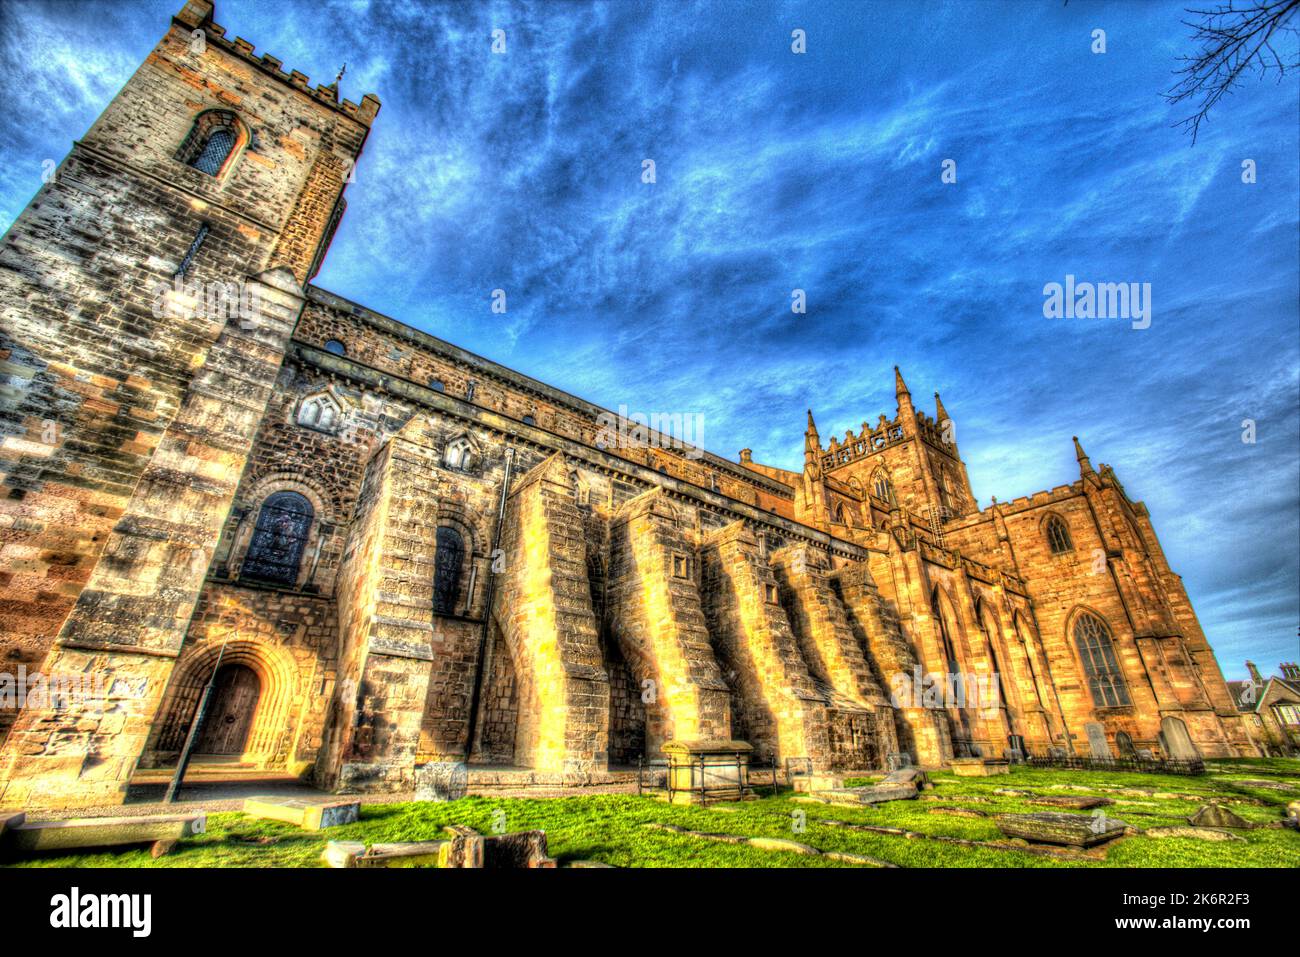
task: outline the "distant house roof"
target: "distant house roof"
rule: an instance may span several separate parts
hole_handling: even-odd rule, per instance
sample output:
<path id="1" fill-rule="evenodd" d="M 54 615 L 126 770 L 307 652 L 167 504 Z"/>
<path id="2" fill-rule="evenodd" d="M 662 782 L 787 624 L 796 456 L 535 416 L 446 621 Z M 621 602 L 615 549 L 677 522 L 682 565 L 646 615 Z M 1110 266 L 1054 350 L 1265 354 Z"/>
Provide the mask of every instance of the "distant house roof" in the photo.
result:
<path id="1" fill-rule="evenodd" d="M 1289 704 L 1300 704 L 1300 687 L 1295 683 L 1273 675 L 1261 687 L 1250 681 L 1228 681 L 1226 684 L 1238 711 L 1242 713 L 1258 712 L 1264 704 L 1271 705 L 1280 703 Z"/>

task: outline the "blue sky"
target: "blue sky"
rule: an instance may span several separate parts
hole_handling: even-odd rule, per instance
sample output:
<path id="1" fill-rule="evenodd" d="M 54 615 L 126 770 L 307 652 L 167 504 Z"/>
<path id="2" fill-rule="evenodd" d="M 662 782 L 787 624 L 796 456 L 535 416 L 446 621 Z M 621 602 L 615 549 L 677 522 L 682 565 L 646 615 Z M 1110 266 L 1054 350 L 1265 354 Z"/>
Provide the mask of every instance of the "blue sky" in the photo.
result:
<path id="1" fill-rule="evenodd" d="M 1242 677 L 1247 656 L 1267 671 L 1300 655 L 1300 306 L 1298 89 L 1296 79 L 1251 81 L 1214 111 L 1195 145 L 1174 124 L 1186 112 L 1163 101 L 1178 55 L 1189 51 L 1182 4 L 1073 2 L 579 4 L 220 1 L 216 21 L 319 82 L 331 80 L 345 60 L 344 96 L 375 92 L 384 104 L 348 195 L 349 208 L 318 285 L 608 407 L 704 414 L 706 446 L 731 458 L 745 445 L 768 464 L 799 467 L 805 407 L 813 407 L 824 438 L 893 410 L 891 366 L 899 363 L 922 409 L 940 389 L 981 506 L 1066 483 L 1078 477 L 1069 436 L 1079 434 L 1095 464 L 1112 463 L 1132 498 L 1144 500 L 1229 677 Z M 0 227 L 6 228 L 40 186 L 41 159 L 62 157 L 162 35 L 182 0 L 101 3 L 7 0 L 0 12 L 6 110 L 0 117 Z M 1042 288 L 1069 275 L 1095 282 L 1151 282 L 1152 327 L 1138 331 L 1122 320 L 1046 320 Z M 1259 182 L 1241 183 L 1241 160 L 1254 159 Z M 807 53 L 790 52 L 793 29 L 807 31 Z M 790 311 L 794 288 L 806 290 L 807 314 Z M 495 288 L 507 291 L 507 314 L 490 311 Z M 941 183 L 943 160 L 957 161 L 957 183 Z M 1256 420 L 1257 443 L 1241 442 L 1244 418 Z M 491 53 L 492 30 L 505 30 L 506 54 Z M 655 160 L 657 183 L 642 183 L 642 160 Z M 1106 30 L 1106 53 L 1090 52 L 1096 28 Z"/>

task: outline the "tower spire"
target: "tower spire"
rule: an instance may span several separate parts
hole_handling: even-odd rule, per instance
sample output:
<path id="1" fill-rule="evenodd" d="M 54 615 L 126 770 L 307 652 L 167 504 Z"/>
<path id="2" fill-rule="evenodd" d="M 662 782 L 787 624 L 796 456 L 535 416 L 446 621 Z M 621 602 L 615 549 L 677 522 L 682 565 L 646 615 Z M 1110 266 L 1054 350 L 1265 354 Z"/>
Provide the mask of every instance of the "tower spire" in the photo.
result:
<path id="1" fill-rule="evenodd" d="M 896 365 L 894 368 L 896 384 L 896 396 L 909 395 L 910 398 L 910 393 L 904 381 L 898 366 Z"/>
<path id="2" fill-rule="evenodd" d="M 944 422 L 948 420 L 948 416 L 941 400 L 939 392 L 935 391 L 934 395 L 936 408 L 936 421 L 941 427 Z"/>
<path id="3" fill-rule="evenodd" d="M 816 453 L 820 452 L 820 441 L 818 431 L 810 408 L 807 413 L 807 426 L 805 436 L 805 449 L 806 453 Z"/>
<path id="4" fill-rule="evenodd" d="M 1073 440 L 1076 453 L 1076 457 L 1079 463 L 1081 475 L 1085 476 L 1095 474 L 1094 470 L 1090 462 L 1089 458 L 1084 451 L 1078 437 L 1074 435 Z"/>

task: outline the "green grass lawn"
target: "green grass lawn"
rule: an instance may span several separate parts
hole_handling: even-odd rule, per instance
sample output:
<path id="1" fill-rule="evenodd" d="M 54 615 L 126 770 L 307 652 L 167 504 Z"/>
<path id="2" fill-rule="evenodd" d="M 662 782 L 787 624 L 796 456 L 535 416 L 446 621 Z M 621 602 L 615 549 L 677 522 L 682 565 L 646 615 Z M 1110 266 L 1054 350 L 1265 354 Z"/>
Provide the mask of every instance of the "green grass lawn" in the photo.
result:
<path id="1" fill-rule="evenodd" d="M 75 867 L 315 867 L 328 839 L 372 843 L 439 839 L 446 824 L 463 824 L 491 834 L 504 811 L 504 830 L 544 829 L 552 855 L 565 861 L 593 860 L 621 867 L 854 867 L 824 858 L 723 843 L 641 826 L 648 822 L 668 823 L 698 831 L 790 838 L 820 849 L 865 855 L 904 867 L 1300 867 L 1300 833 L 1272 828 L 1242 832 L 1245 841 L 1212 842 L 1189 838 L 1130 837 L 1111 843 L 1103 861 L 1060 860 L 1013 849 L 968 846 L 846 829 L 818 823 L 827 820 L 901 828 L 924 834 L 986 842 L 1005 841 L 991 819 L 930 813 L 935 806 L 966 808 L 989 813 L 1055 810 L 1030 804 L 1030 798 L 995 794 L 1005 788 L 1055 795 L 1099 795 L 1116 801 L 1104 811 L 1138 828 L 1185 824 L 1186 818 L 1211 799 L 1225 803 L 1246 820 L 1263 824 L 1281 820 L 1286 802 L 1300 799 L 1300 762 L 1272 760 L 1216 761 L 1204 777 L 1014 769 L 1010 775 L 961 779 L 946 771 L 930 775 L 935 787 L 925 800 L 898 801 L 872 807 L 845 807 L 795 801 L 793 793 L 708 807 L 674 806 L 646 797 L 607 795 L 545 799 L 471 797 L 453 803 L 366 804 L 357 823 L 323 832 L 303 832 L 290 826 L 229 813 L 209 815 L 207 834 L 187 841 L 170 855 L 153 861 L 147 849 L 40 857 L 17 866 Z M 1289 786 L 1285 791 L 1246 783 L 1252 780 Z M 1118 788 L 1141 789 L 1149 793 L 1121 795 Z"/>

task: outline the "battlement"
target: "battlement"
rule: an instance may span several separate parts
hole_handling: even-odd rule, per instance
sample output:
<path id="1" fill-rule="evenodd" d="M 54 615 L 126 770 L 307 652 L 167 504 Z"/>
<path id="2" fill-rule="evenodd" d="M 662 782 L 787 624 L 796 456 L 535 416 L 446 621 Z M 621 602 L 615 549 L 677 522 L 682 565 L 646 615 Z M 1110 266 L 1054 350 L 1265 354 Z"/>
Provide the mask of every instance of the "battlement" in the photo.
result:
<path id="1" fill-rule="evenodd" d="M 846 431 L 843 442 L 833 436 L 822 458 L 822 466 L 827 472 L 866 457 L 906 438 L 905 430 L 898 418 L 891 420 L 882 414 L 874 428 L 864 421 L 861 426 L 861 434 L 855 435 L 852 430 Z"/>
<path id="2" fill-rule="evenodd" d="M 184 7 L 174 18 L 174 22 L 190 31 L 202 30 L 206 42 L 214 45 L 262 70 L 280 81 L 293 87 L 321 104 L 339 112 L 367 127 L 371 125 L 381 106 L 378 96 L 369 93 L 365 94 L 360 105 L 346 99 L 340 100 L 337 83 L 319 84 L 313 88 L 309 77 L 296 70 L 284 71 L 281 60 L 269 54 L 255 56 L 253 43 L 237 36 L 233 41 L 226 37 L 226 29 L 214 21 L 214 5 L 212 0 L 187 0 Z"/>

